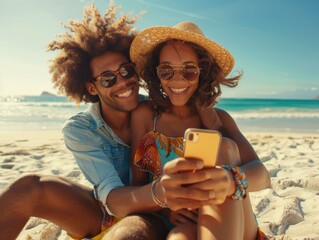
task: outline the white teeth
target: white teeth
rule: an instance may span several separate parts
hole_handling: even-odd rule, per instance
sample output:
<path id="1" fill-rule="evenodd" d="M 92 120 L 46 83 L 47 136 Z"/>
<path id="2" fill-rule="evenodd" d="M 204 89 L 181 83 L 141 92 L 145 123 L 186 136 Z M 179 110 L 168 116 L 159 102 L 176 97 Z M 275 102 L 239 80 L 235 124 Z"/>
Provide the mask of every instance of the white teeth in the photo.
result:
<path id="1" fill-rule="evenodd" d="M 123 93 L 117 95 L 118 97 L 123 98 L 128 97 L 132 94 L 133 90 L 131 89 Z"/>
<path id="2" fill-rule="evenodd" d="M 180 89 L 174 88 L 170 88 L 171 91 L 176 94 L 180 94 L 184 92 L 186 89 L 187 91 L 187 87 L 185 88 L 178 88 Z"/>

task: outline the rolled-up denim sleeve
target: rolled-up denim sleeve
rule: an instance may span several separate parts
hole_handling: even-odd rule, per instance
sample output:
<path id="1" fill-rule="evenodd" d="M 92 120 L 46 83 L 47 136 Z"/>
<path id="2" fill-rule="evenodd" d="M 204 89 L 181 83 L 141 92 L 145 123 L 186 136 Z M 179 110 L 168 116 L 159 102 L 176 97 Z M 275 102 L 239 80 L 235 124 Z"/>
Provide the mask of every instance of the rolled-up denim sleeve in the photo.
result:
<path id="1" fill-rule="evenodd" d="M 63 130 L 64 139 L 66 147 L 72 152 L 77 163 L 83 173 L 89 182 L 93 184 L 98 198 L 105 205 L 107 197 L 111 190 L 124 186 L 112 162 L 110 154 L 108 154 L 103 142 L 100 136 L 90 129 L 87 124 L 69 121 L 64 125 Z"/>

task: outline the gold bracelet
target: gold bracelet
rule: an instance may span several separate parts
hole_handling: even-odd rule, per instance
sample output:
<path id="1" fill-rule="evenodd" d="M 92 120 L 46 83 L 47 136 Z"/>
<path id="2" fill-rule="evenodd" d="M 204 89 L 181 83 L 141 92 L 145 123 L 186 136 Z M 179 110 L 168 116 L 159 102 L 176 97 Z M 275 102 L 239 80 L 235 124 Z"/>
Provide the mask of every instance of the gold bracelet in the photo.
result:
<path id="1" fill-rule="evenodd" d="M 168 205 L 166 203 L 162 203 L 157 197 L 154 192 L 155 185 L 159 180 L 161 178 L 157 178 L 159 179 L 154 180 L 151 185 L 151 195 L 154 202 L 162 208 L 168 208 Z"/>

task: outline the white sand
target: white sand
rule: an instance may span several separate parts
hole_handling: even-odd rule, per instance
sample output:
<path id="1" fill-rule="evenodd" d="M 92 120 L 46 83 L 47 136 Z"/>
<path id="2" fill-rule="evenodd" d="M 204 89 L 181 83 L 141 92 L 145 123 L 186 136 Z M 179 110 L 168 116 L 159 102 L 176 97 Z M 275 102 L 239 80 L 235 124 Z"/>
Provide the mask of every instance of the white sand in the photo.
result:
<path id="1" fill-rule="evenodd" d="M 319 135 L 287 134 L 265 134 L 251 133 L 246 135 L 271 174 L 272 188 L 264 190 L 251 194 L 252 203 L 261 228 L 274 239 L 319 239 Z M 0 132 L 0 190 L 23 173 L 39 172 L 39 173 L 65 176 L 84 184 L 88 184 L 73 160 L 71 153 L 67 151 L 63 143 L 62 136 L 59 131 L 40 131 L 38 132 Z M 32 218 L 27 224 L 18 239 L 60 239 L 71 239 L 60 228 L 44 220 Z"/>

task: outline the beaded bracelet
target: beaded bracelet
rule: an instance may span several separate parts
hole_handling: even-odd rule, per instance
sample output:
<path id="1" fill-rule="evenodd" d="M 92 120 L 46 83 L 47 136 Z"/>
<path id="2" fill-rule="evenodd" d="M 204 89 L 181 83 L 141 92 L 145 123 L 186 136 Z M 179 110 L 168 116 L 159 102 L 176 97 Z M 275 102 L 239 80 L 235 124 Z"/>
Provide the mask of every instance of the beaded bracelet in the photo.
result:
<path id="1" fill-rule="evenodd" d="M 229 197 L 234 200 L 240 200 L 246 197 L 246 190 L 248 186 L 248 182 L 247 182 L 245 174 L 241 171 L 240 167 L 235 166 L 223 165 L 222 167 L 227 170 L 231 172 L 236 185 L 236 189 L 235 193 L 230 196 Z"/>
<path id="2" fill-rule="evenodd" d="M 151 195 L 154 202 L 162 208 L 168 208 L 168 205 L 166 203 L 162 203 L 157 197 L 158 196 L 156 196 L 154 191 L 155 185 L 159 180 L 161 178 L 157 178 L 159 179 L 154 180 L 151 185 Z"/>

